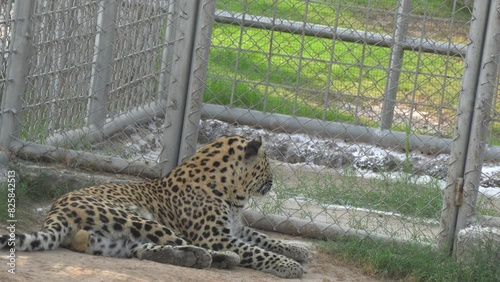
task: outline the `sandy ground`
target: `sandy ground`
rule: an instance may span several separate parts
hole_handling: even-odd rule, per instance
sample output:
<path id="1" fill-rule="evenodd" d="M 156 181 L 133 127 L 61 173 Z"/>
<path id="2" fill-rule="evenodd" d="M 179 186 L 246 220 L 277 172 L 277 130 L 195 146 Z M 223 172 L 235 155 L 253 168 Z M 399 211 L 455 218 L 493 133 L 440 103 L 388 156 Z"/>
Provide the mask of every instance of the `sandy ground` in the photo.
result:
<path id="1" fill-rule="evenodd" d="M 316 251 L 310 242 L 301 242 L 312 249 L 310 262 L 305 265 L 306 273 L 302 279 L 280 279 L 272 275 L 255 270 L 238 267 L 229 270 L 211 269 L 200 270 L 180 267 L 135 259 L 124 259 L 95 256 L 73 252 L 60 248 L 53 251 L 26 253 L 16 252 L 16 275 L 8 273 L 8 257 L 9 253 L 4 250 L 0 251 L 0 281 L 50 281 L 54 282 L 79 281 L 107 281 L 212 281 L 217 282 L 250 281 L 254 282 L 291 281 L 381 281 L 371 277 L 364 275 L 361 270 L 348 266 L 340 265 L 331 257 Z M 289 239 L 293 237 L 271 234 L 271 236 Z"/>

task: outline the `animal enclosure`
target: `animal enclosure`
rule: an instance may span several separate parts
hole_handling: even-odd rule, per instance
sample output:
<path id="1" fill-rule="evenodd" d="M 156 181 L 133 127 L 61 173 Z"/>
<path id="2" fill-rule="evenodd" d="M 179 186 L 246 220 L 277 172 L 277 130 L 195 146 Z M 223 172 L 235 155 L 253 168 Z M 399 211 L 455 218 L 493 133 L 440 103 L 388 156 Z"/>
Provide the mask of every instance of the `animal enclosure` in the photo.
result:
<path id="1" fill-rule="evenodd" d="M 9 1 L 1 1 L 0 40 L 1 153 L 28 159 L 59 162 L 100 170 L 155 178 L 165 174 L 195 151 L 198 145 L 210 141 L 223 134 L 264 135 L 268 153 L 274 164 L 275 181 L 272 196 L 252 202 L 246 215 L 248 221 L 255 226 L 308 236 L 368 236 L 381 239 L 416 242 L 450 248 L 458 231 L 474 224 L 500 227 L 500 161 L 499 42 L 500 23 L 497 0 L 469 5 L 460 0 L 448 1 L 323 1 L 319 0 L 247 1 L 130 0 L 76 1 Z"/>

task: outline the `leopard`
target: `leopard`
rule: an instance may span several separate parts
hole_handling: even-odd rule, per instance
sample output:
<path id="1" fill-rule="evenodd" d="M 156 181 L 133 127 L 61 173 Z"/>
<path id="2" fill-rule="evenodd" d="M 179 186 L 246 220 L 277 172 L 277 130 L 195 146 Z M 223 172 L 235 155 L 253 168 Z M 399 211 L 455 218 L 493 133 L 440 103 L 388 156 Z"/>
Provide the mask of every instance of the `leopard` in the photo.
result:
<path id="1" fill-rule="evenodd" d="M 0 235 L 0 248 L 8 248 L 15 245 L 16 251 L 36 251 L 51 250 L 61 247 L 77 252 L 112 257 L 133 258 L 161 263 L 201 269 L 210 267 L 221 268 L 245 267 L 269 273 L 282 278 L 301 278 L 304 273 L 303 263 L 308 261 L 309 251 L 306 247 L 276 239 L 248 226 L 243 219 L 243 211 L 251 200 L 266 196 L 270 193 L 273 183 L 273 175 L 270 161 L 264 149 L 262 137 L 248 138 L 236 135 L 220 137 L 201 147 L 187 160 L 173 169 L 163 177 L 150 181 L 135 183 L 121 183 L 101 184 L 69 192 L 54 201 L 40 230 L 32 233 L 15 234 L 15 240 L 9 235 Z"/>

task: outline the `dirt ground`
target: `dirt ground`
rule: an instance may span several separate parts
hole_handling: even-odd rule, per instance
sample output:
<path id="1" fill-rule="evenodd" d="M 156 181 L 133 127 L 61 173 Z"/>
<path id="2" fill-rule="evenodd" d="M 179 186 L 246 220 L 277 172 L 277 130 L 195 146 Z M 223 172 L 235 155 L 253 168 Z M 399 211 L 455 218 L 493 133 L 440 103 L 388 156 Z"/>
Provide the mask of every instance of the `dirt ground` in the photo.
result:
<path id="1" fill-rule="evenodd" d="M 304 244 L 311 249 L 311 261 L 304 266 L 307 272 L 302 279 L 280 279 L 272 275 L 255 270 L 238 267 L 229 270 L 211 269 L 200 270 L 163 264 L 135 259 L 124 259 L 95 256 L 73 252 L 62 248 L 52 251 L 27 253 L 16 252 L 16 275 L 8 273 L 7 261 L 9 253 L 3 250 L 0 253 L 0 281 L 50 281 L 55 282 L 80 281 L 96 282 L 101 281 L 194 281 L 221 282 L 246 281 L 258 282 L 285 281 L 319 281 L 323 282 L 330 281 L 381 281 L 371 277 L 364 275 L 361 270 L 352 267 L 339 264 L 331 257 L 316 251 L 311 243 L 302 241 L 293 241 L 297 243 Z M 271 236 L 287 239 L 297 239 L 292 237 L 279 234 L 270 234 Z"/>

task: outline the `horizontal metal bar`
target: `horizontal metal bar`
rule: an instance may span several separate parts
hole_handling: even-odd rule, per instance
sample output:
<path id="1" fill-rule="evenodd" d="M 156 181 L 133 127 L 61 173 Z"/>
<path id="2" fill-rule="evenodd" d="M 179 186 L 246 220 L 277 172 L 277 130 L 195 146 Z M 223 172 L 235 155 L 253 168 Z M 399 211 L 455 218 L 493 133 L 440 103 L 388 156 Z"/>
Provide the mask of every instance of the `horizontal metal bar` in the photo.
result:
<path id="1" fill-rule="evenodd" d="M 87 141 L 92 144 L 99 141 L 104 136 L 112 136 L 123 130 L 128 126 L 140 124 L 148 122 L 155 117 L 162 117 L 164 114 L 163 108 L 161 104 L 153 101 L 152 103 L 141 106 L 135 109 L 133 109 L 116 117 L 112 121 L 108 121 L 104 125 L 101 131 L 97 131 L 92 126 L 63 132 L 64 133 L 58 133 L 48 137 L 45 144 L 60 147 L 74 147 L 83 137 Z"/>
<path id="2" fill-rule="evenodd" d="M 17 140 L 10 143 L 10 150 L 18 157 L 30 160 L 57 161 L 81 167 L 91 167 L 98 171 L 105 171 L 113 173 L 134 175 L 152 178 L 156 178 L 160 176 L 160 172 L 158 166 L 152 166 L 140 161 L 131 161 L 116 157 L 98 155 L 93 153 L 62 148 L 38 144 L 32 144 Z"/>
<path id="3" fill-rule="evenodd" d="M 301 236 L 320 240 L 346 238 L 352 239 L 357 238 L 364 239 L 369 238 L 375 241 L 382 242 L 386 242 L 407 243 L 407 240 L 400 238 L 383 234 L 379 234 L 372 232 L 368 232 L 364 230 L 341 226 L 333 224 L 329 224 L 317 221 L 305 220 L 300 218 L 280 215 L 266 214 L 260 212 L 246 209 L 243 213 L 243 217 L 247 225 L 258 229 L 276 232 L 291 235 Z M 418 245 L 434 247 L 434 244 L 419 242 Z"/>
<path id="4" fill-rule="evenodd" d="M 67 36 L 62 35 L 61 37 L 57 38 L 52 38 L 47 40 L 35 42 L 33 42 L 33 47 L 43 47 L 57 44 L 61 44 L 68 43 L 68 41 L 72 43 L 74 43 L 74 39 L 83 40 L 89 40 L 95 36 L 98 32 L 96 31 L 89 31 L 84 33 L 75 35 Z"/>
<path id="5" fill-rule="evenodd" d="M 283 130 L 287 132 L 302 133 L 312 135 L 318 135 L 330 138 L 335 138 L 355 142 L 367 143 L 385 148 L 398 149 L 404 149 L 408 137 L 410 148 L 410 150 L 417 150 L 425 154 L 429 154 L 450 153 L 450 146 L 453 140 L 451 139 L 419 134 L 410 134 L 409 136 L 405 133 L 362 126 L 337 122 L 323 121 L 315 119 L 300 117 L 294 117 L 280 114 L 264 113 L 260 111 L 236 108 L 231 108 L 224 106 L 209 104 L 203 104 L 202 118 L 216 118 L 223 121 L 230 122 L 236 122 L 240 124 L 256 126 L 271 130 Z M 486 148 L 485 160 L 492 161 L 500 161 L 500 147 L 496 146 L 490 146 Z"/>
<path id="6" fill-rule="evenodd" d="M 82 101 L 83 103 L 84 99 L 88 99 L 91 96 L 85 95 L 79 95 L 81 96 L 67 97 L 61 97 L 49 100 L 46 100 L 38 103 L 32 104 L 23 105 L 23 110 L 28 110 L 26 109 L 34 108 L 42 106 L 46 106 L 50 105 L 54 103 L 59 103 L 76 100 L 80 100 L 81 103 Z"/>
<path id="7" fill-rule="evenodd" d="M 154 19 L 160 18 L 164 18 L 169 13 L 160 13 L 162 14 L 152 15 L 151 15 L 140 20 L 136 20 L 133 22 L 126 23 L 121 25 L 117 25 L 117 29 L 123 29 L 136 25 L 140 25 L 144 23 L 148 23 L 150 24 L 152 23 Z"/>
<path id="8" fill-rule="evenodd" d="M 392 36 L 369 32 L 315 24 L 306 23 L 283 19 L 276 19 L 248 14 L 234 13 L 220 10 L 216 10 L 215 17 L 215 22 L 254 28 L 277 31 L 295 34 L 302 34 L 319 38 L 326 38 L 330 39 L 335 38 L 344 41 L 356 43 L 365 43 L 369 45 L 384 47 L 390 47 L 395 42 Z M 462 44 L 452 44 L 448 42 L 432 41 L 416 38 L 407 37 L 402 44 L 403 50 L 413 50 L 417 49 L 423 52 L 455 56 L 464 57 L 466 52 L 467 46 Z"/>
<path id="9" fill-rule="evenodd" d="M 113 63 L 115 63 L 119 61 L 123 61 L 123 60 L 135 57 L 157 51 L 162 48 L 166 46 L 171 45 L 171 43 L 167 43 L 167 44 L 162 43 L 157 45 L 147 48 L 137 52 L 126 54 L 128 55 L 118 57 L 113 59 Z M 117 52 L 119 54 L 120 54 L 118 50 Z"/>
<path id="10" fill-rule="evenodd" d="M 53 9 L 52 7 L 46 6 L 40 6 L 40 9 L 42 9 L 39 13 L 34 13 L 33 15 L 34 17 L 43 16 L 51 16 L 55 14 L 73 12 L 86 7 L 94 8 L 97 4 L 96 2 L 98 1 L 93 1 L 91 2 L 87 2 L 87 4 L 80 5 L 76 6 L 74 5 L 70 7 L 62 9 Z M 44 11 L 43 11 L 43 7 L 44 8 L 48 9 Z"/>
<path id="11" fill-rule="evenodd" d="M 134 87 L 142 83 L 146 80 L 148 79 L 157 77 L 157 73 L 151 73 L 153 74 L 148 74 L 125 83 L 118 87 L 114 89 L 110 90 L 109 94 L 112 94 L 121 91 L 130 87 Z"/>

